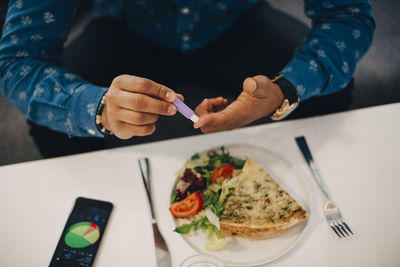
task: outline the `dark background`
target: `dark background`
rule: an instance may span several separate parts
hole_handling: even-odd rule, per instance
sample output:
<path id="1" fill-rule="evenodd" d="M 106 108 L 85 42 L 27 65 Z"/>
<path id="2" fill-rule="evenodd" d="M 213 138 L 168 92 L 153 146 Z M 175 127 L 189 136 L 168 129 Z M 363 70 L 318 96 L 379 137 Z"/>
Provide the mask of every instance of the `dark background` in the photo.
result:
<path id="1" fill-rule="evenodd" d="M 337 112 L 391 103 L 400 102 L 400 77 L 398 67 L 400 63 L 400 17 L 400 1 L 396 0 L 371 0 L 372 8 L 376 21 L 375 37 L 371 48 L 359 63 L 350 89 L 337 94 L 311 99 L 305 102 L 287 119 L 293 119 Z M 0 165 L 36 160 L 42 158 L 29 133 L 29 128 L 25 118 L 0 94 Z M 310 20 L 303 14 L 303 2 L 299 0 L 270 0 L 272 5 L 310 26 Z M 84 3 L 80 8 L 80 16 L 69 37 L 69 42 L 78 35 L 88 20 L 89 5 Z M 4 21 L 8 1 L 0 0 L 0 25 Z"/>

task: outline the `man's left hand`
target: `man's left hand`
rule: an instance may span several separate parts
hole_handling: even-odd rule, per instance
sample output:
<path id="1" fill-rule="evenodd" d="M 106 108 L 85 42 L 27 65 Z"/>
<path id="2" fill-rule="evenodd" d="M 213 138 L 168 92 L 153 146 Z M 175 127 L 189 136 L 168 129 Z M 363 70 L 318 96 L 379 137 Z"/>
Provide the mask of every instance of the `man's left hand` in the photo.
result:
<path id="1" fill-rule="evenodd" d="M 251 78 L 246 78 L 243 83 L 243 90 L 236 100 L 221 111 L 213 111 L 217 108 L 227 104 L 227 100 L 221 97 L 208 99 L 203 100 L 195 109 L 195 113 L 199 116 L 199 120 L 194 125 L 195 128 L 200 128 L 203 133 L 216 132 L 216 131 L 229 130 L 241 127 L 270 114 L 278 108 L 282 103 L 284 99 L 284 96 L 279 86 L 263 75 L 259 75 Z"/>

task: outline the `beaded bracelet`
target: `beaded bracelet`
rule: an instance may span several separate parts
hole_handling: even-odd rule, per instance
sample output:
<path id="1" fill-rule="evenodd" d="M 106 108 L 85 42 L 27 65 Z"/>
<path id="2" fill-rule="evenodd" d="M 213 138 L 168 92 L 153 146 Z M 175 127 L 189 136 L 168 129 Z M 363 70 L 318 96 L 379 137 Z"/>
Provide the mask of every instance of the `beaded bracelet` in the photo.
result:
<path id="1" fill-rule="evenodd" d="M 104 109 L 104 107 L 106 103 L 105 96 L 103 96 L 98 107 L 96 114 L 96 125 L 99 131 L 106 135 L 113 135 L 113 132 L 112 132 L 108 130 L 102 125 L 101 120 L 101 116 Z"/>

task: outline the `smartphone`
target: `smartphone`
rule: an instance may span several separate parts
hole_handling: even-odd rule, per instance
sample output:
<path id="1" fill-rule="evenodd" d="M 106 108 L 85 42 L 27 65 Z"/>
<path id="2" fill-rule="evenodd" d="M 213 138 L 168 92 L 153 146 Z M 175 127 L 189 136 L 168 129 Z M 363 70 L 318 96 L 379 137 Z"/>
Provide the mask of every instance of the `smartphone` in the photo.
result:
<path id="1" fill-rule="evenodd" d="M 52 258 L 49 267 L 92 267 L 97 252 L 109 218 L 113 207 L 113 203 L 80 197 L 78 197 L 75 202 L 73 209 L 67 221 Z"/>

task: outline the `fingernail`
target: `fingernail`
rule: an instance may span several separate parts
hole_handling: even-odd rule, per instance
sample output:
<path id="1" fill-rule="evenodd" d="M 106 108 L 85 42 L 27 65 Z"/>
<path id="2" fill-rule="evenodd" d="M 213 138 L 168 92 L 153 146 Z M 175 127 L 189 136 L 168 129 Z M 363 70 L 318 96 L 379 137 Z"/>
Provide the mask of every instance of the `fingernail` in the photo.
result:
<path id="1" fill-rule="evenodd" d="M 174 97 L 172 93 L 171 92 L 167 92 L 165 96 L 166 96 L 166 98 L 172 101 L 173 99 L 174 101 Z"/>
<path id="2" fill-rule="evenodd" d="M 175 106 L 174 105 L 170 105 L 168 108 L 168 113 L 171 114 L 175 114 L 176 112 L 177 111 Z"/>
<path id="3" fill-rule="evenodd" d="M 245 80 L 245 84 L 246 83 L 248 84 L 246 85 L 250 93 L 254 93 L 257 88 L 257 82 L 252 78 L 248 78 Z"/>
<path id="4" fill-rule="evenodd" d="M 252 87 L 251 92 L 254 93 L 256 91 L 257 87 L 257 83 L 253 80 L 255 82 L 252 83 Z"/>

